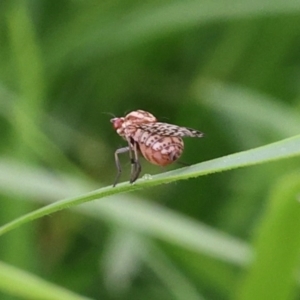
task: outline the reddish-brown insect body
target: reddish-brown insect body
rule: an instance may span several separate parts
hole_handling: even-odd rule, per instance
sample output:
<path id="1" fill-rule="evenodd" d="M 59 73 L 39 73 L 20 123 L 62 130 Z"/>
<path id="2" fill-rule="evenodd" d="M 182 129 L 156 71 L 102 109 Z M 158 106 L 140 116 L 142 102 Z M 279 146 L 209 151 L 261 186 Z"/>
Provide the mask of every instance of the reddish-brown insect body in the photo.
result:
<path id="1" fill-rule="evenodd" d="M 141 152 L 145 159 L 154 164 L 164 166 L 172 163 L 180 157 L 184 148 L 184 144 L 182 138 L 187 136 L 192 137 L 202 137 L 203 133 L 197 130 L 166 123 L 157 122 L 157 120 L 151 113 L 141 110 L 131 112 L 124 117 L 111 119 L 114 128 L 120 136 L 124 138 L 128 143 L 127 147 L 119 149 L 115 152 L 115 156 L 118 173 L 114 186 L 117 184 L 121 171 L 120 163 L 117 155 L 129 151 L 132 166 L 130 183 L 134 182 L 138 178 L 141 168 L 138 159 L 138 152 Z"/>

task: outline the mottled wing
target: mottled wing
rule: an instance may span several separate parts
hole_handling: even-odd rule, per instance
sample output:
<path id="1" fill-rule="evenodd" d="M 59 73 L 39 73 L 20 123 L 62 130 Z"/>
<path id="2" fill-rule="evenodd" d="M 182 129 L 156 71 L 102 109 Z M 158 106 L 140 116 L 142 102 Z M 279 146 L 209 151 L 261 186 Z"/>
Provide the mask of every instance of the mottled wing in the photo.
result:
<path id="1" fill-rule="evenodd" d="M 166 123 L 156 122 L 152 123 L 142 124 L 137 127 L 143 130 L 143 131 L 162 136 L 185 137 L 203 137 L 203 133 L 197 130 L 185 127 L 181 127 L 176 125 Z"/>

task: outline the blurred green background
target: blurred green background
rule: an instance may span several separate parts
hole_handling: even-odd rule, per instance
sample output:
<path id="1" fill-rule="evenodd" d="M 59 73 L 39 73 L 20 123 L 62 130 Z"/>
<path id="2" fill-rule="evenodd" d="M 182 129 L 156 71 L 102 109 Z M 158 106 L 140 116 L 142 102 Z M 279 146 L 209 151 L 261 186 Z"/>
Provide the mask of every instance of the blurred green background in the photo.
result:
<path id="1" fill-rule="evenodd" d="M 11 1 L 0 1 L 0 208 L 1 225 L 47 203 L 112 184 L 115 177 L 114 151 L 125 144 L 110 125 L 110 115 L 123 116 L 132 110 L 141 109 L 151 112 L 161 121 L 194 128 L 205 132 L 205 139 L 185 139 L 185 151 L 181 161 L 192 164 L 263 145 L 298 134 L 300 126 L 300 1 L 291 0 L 147 1 L 45 0 Z M 286 211 L 277 204 L 296 198 L 299 190 L 298 177 L 299 159 L 291 159 L 274 163 L 207 176 L 104 199 L 40 219 L 1 237 L 0 257 L 3 262 L 36 275 L 45 280 L 92 299 L 300 299 L 298 266 L 299 250 L 299 207 L 293 202 Z M 254 247 L 265 250 L 271 264 L 264 265 L 266 259 L 257 262 L 257 273 L 248 266 Z M 142 160 L 143 174 L 158 174 L 181 166 L 175 164 L 164 169 Z M 5 283 L 0 284 L 1 299 L 20 299 L 10 282 Z M 128 157 L 124 154 L 121 160 L 123 168 L 122 181 L 128 180 L 130 169 Z M 268 239 L 283 238 L 273 245 Z M 263 285 L 262 275 L 271 280 Z M 277 228 L 279 224 L 291 224 L 286 228 Z"/>

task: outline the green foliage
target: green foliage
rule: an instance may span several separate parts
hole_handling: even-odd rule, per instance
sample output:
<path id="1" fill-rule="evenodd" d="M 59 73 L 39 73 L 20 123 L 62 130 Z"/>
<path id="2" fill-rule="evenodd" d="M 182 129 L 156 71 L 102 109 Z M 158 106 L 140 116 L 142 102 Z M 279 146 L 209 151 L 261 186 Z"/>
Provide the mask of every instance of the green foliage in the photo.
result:
<path id="1" fill-rule="evenodd" d="M 251 268 L 239 295 L 237 299 L 283 299 L 294 298 L 296 281 L 294 280 L 295 270 L 299 259 L 300 239 L 298 232 L 300 225 L 299 186 L 299 173 L 283 177 L 273 190 L 269 202 L 269 206 L 258 234 L 256 249 L 257 249 L 256 259 Z"/>
<path id="2" fill-rule="evenodd" d="M 299 44 L 300 3 L 294 0 L 156 1 L 49 1 L 0 1 L 0 154 L 0 232 L 1 236 L 0 299 L 239 299 L 299 299 L 299 174 L 300 135 Z M 162 121 L 198 129 L 206 133 L 203 139 L 186 139 L 182 161 L 192 165 L 184 168 L 175 165 L 163 170 L 142 160 L 144 176 L 133 185 L 121 182 L 115 189 L 111 185 L 115 179 L 114 150 L 124 144 L 111 127 L 109 113 L 119 116 L 137 108 L 149 111 Z M 123 169 L 122 180 L 128 180 L 130 166 L 125 154 L 121 159 Z"/>

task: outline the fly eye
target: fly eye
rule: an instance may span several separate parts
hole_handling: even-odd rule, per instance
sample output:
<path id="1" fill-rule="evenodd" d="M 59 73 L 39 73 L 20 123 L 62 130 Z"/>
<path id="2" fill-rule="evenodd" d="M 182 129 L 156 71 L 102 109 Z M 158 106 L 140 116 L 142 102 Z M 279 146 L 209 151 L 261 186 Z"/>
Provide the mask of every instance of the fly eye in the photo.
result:
<path id="1" fill-rule="evenodd" d="M 124 121 L 120 118 L 114 118 L 109 121 L 113 124 L 114 129 L 117 129 L 121 127 L 123 122 Z"/>

